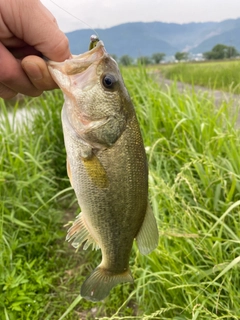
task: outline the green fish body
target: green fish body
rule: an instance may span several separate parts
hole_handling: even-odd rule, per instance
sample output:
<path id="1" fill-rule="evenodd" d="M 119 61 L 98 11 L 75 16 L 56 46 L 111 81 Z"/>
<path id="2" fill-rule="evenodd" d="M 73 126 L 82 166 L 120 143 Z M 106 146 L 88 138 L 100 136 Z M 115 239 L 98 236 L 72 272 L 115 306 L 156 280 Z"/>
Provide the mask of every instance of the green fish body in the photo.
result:
<path id="1" fill-rule="evenodd" d="M 134 239 L 136 238 L 140 252 L 144 254 L 150 253 L 158 245 L 158 231 L 156 221 L 148 201 L 148 171 L 146 155 L 139 126 L 133 105 L 125 86 L 117 64 L 105 50 L 103 43 L 100 40 L 92 50 L 61 63 L 49 61 L 49 69 L 54 79 L 65 94 L 65 101 L 62 111 L 62 121 L 67 158 L 68 175 L 82 211 L 68 232 L 67 239 L 73 241 L 73 246 L 77 248 L 84 244 L 84 249 L 91 245 L 95 248 L 100 247 L 102 252 L 102 262 L 85 281 L 81 288 L 81 295 L 92 301 L 98 301 L 104 299 L 112 288 L 119 283 L 134 281 L 129 268 L 129 259 Z"/>

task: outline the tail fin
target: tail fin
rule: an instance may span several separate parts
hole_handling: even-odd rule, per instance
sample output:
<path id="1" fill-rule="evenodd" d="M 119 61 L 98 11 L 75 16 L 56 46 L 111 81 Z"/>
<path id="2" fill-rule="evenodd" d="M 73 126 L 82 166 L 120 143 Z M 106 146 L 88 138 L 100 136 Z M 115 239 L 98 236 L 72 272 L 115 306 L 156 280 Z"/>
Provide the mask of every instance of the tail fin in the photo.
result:
<path id="1" fill-rule="evenodd" d="M 115 274 L 107 270 L 100 267 L 97 267 L 91 274 L 84 282 L 81 288 L 81 295 L 86 299 L 95 302 L 102 300 L 107 296 L 112 288 L 118 284 L 126 282 L 133 282 L 133 279 L 130 270 L 127 270 L 126 272 L 119 274 Z"/>

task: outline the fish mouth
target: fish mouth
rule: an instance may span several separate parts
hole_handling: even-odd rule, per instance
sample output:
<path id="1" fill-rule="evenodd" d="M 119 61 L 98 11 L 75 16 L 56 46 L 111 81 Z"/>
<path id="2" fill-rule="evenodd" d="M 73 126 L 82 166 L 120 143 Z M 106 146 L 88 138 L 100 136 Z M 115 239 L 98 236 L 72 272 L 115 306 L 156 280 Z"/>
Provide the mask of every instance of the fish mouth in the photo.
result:
<path id="1" fill-rule="evenodd" d="M 96 81 L 98 76 L 97 72 L 97 68 L 103 59 L 109 55 L 105 49 L 103 41 L 99 41 L 93 49 L 82 54 L 78 55 L 73 55 L 68 59 L 62 62 L 49 61 L 47 62 L 48 68 L 54 80 L 63 91 L 66 95 L 71 95 L 71 91 L 73 91 L 75 86 L 79 89 L 86 90 L 90 88 Z"/>
<path id="2" fill-rule="evenodd" d="M 91 50 L 81 54 L 77 55 L 73 55 L 68 59 L 63 62 L 59 62 L 51 61 L 48 62 L 49 67 L 54 68 L 56 68 L 60 70 L 65 74 L 70 76 L 71 75 L 77 74 L 82 72 L 86 70 L 89 66 L 98 61 L 102 59 L 105 54 L 107 54 L 104 45 L 102 41 L 98 41 L 97 45 Z"/>
<path id="3" fill-rule="evenodd" d="M 64 104 L 62 114 L 62 120 L 69 131 L 73 130 L 73 134 L 82 138 L 83 135 L 104 125 L 109 121 L 109 118 L 105 116 L 98 118 L 88 114 L 88 109 L 84 101 L 77 102 L 81 91 L 87 91 L 98 84 L 101 72 L 101 68 L 97 68 L 105 58 L 110 57 L 106 50 L 102 41 L 98 41 L 94 48 L 80 55 L 73 55 L 68 59 L 62 62 L 57 62 L 49 60 L 47 63 L 49 71 L 55 81 L 67 97 Z M 96 142 L 93 147 L 96 147 Z"/>

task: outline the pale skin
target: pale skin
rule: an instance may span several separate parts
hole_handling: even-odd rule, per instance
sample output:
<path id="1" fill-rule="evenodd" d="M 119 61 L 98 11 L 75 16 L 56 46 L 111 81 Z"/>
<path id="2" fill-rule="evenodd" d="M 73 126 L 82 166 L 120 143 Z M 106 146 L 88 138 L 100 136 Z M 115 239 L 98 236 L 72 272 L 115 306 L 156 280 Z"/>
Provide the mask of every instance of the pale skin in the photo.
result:
<path id="1" fill-rule="evenodd" d="M 67 37 L 64 34 L 58 27 L 56 20 L 53 16 L 43 5 L 39 0 L 0 0 L 0 98 L 7 99 L 13 98 L 19 93 L 35 97 L 40 95 L 43 91 L 53 89 L 58 87 L 52 78 L 49 72 L 45 61 L 42 57 L 46 57 L 49 59 L 60 62 L 70 57 L 70 51 Z"/>

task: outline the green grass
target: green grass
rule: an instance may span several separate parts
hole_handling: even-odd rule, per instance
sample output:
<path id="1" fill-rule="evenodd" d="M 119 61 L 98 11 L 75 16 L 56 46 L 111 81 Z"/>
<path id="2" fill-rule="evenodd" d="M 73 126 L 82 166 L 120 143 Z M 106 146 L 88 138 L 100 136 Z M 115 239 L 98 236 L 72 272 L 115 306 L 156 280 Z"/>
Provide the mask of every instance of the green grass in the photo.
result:
<path id="1" fill-rule="evenodd" d="M 124 78 L 136 108 L 149 160 L 150 199 L 159 225 L 160 239 L 158 248 L 148 256 L 141 256 L 135 244 L 130 263 L 135 281 L 134 285 L 124 285 L 114 288 L 107 299 L 100 303 L 87 302 L 79 296 L 80 285 L 85 277 L 100 261 L 100 252 L 76 252 L 64 240 L 67 229 L 62 226 L 78 212 L 75 198 L 66 177 L 64 148 L 59 116 L 62 100 L 58 92 L 46 94 L 43 98 L 27 100 L 39 110 L 32 127 L 27 126 L 16 131 L 8 122 L 3 101 L 1 107 L 4 116 L 1 122 L 6 130 L 1 130 L 1 165 L 0 174 L 1 206 L 0 231 L 1 235 L 0 274 L 0 319 L 67 319 L 71 320 L 84 319 L 166 319 L 170 320 L 240 319 L 240 206 L 240 143 L 239 132 L 234 125 L 236 118 L 230 111 L 231 106 L 224 103 L 216 109 L 212 99 L 200 96 L 191 91 L 180 94 L 174 85 L 164 92 L 160 92 L 158 84 L 148 77 L 143 68 L 122 69 Z"/>
<path id="2" fill-rule="evenodd" d="M 160 71 L 166 78 L 174 80 L 180 81 L 191 84 L 203 86 L 213 89 L 218 89 L 226 91 L 230 91 L 234 93 L 240 93 L 240 60 L 234 60 L 232 61 L 219 61 L 199 63 L 180 63 L 172 65 L 164 65 L 160 67 Z"/>
<path id="3" fill-rule="evenodd" d="M 12 120 L 8 120 L 7 109 L 2 99 L 1 102 L 1 132 L 0 139 L 1 143 L 0 186 L 1 193 L 0 222 L 0 237 L 1 241 L 0 262 L 0 319 L 41 319 L 45 319 L 50 309 L 54 310 L 55 299 L 60 293 L 58 286 L 65 286 L 59 280 L 63 281 L 64 272 L 73 266 L 72 259 L 66 255 L 67 248 L 64 243 L 63 214 L 72 192 L 64 188 L 69 187 L 65 171 L 65 158 L 59 114 L 62 103 L 58 94 L 53 95 L 49 94 L 44 98 L 38 99 L 29 99 L 26 103 L 30 114 L 34 114 L 35 119 L 31 127 L 28 122 L 22 125 L 16 122 L 17 102 L 14 110 L 10 109 L 13 115 Z M 29 107 L 28 103 L 34 105 L 34 109 Z"/>
<path id="4" fill-rule="evenodd" d="M 230 119 L 229 110 L 230 106 L 223 104 L 217 111 L 212 100 L 196 96 L 192 91 L 183 95 L 178 93 L 175 87 L 170 88 L 168 93 L 160 92 L 157 86 L 148 79 L 146 83 L 142 83 L 144 73 L 136 79 L 133 73 L 130 77 L 132 96 L 136 105 L 149 156 L 151 197 L 155 213 L 159 218 L 159 227 L 162 234 L 158 250 L 146 258 L 140 257 L 142 267 L 139 268 L 139 284 L 143 286 L 145 295 L 138 294 L 140 301 L 140 305 L 146 305 L 151 311 L 158 310 L 161 319 L 219 319 L 223 318 L 238 319 L 240 315 L 240 294 L 238 290 L 239 276 L 239 258 L 240 254 L 239 241 L 240 230 L 239 219 L 239 196 L 240 186 L 239 182 L 240 166 L 238 158 L 240 144 L 239 133 L 234 127 L 234 117 Z M 149 294 L 149 302 L 144 302 Z"/>

